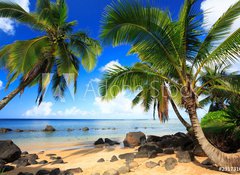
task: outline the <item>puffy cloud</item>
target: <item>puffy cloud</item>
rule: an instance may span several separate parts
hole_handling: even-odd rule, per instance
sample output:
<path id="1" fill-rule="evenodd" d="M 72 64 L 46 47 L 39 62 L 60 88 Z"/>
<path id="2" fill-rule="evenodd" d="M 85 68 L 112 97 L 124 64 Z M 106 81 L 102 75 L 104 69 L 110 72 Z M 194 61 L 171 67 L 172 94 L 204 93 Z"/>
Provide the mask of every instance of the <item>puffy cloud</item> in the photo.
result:
<path id="1" fill-rule="evenodd" d="M 204 25 L 203 27 L 207 30 L 209 30 L 212 25 L 228 10 L 228 8 L 235 4 L 239 0 L 204 0 L 201 4 L 201 10 L 203 10 L 204 14 Z M 232 27 L 232 31 L 234 31 L 240 27 L 240 18 L 239 17 L 234 23 Z"/>
<path id="2" fill-rule="evenodd" d="M 113 67 L 120 66 L 121 67 L 122 66 L 119 62 L 119 60 L 113 60 L 115 61 L 110 61 L 109 63 L 102 67 L 100 69 L 101 72 L 105 72 L 110 69 L 115 68 Z"/>
<path id="3" fill-rule="evenodd" d="M 91 79 L 90 82 L 93 83 L 99 83 L 101 80 L 98 78 L 93 78 L 95 79 Z"/>
<path id="4" fill-rule="evenodd" d="M 10 35 L 14 35 L 15 33 L 15 25 L 16 25 L 15 21 L 12 20 L 7 18 L 0 18 L 0 30 L 1 30 L 6 33 Z M 19 4 L 20 6 L 28 12 L 29 12 L 29 8 L 30 4 L 29 0 L 0 0 L 0 2 L 11 2 Z"/>
<path id="5" fill-rule="evenodd" d="M 27 110 L 23 115 L 27 117 L 46 117 L 51 115 L 52 113 L 52 109 L 53 103 L 51 102 L 42 102 L 40 106 L 35 106 L 31 109 Z"/>

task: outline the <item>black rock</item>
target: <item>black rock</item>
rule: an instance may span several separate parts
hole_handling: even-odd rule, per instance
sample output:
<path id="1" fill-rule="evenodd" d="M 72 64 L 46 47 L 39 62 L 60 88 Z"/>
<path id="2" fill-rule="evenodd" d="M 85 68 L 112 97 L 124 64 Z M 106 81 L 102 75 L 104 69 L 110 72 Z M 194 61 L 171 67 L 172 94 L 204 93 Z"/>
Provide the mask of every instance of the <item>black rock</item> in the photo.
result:
<path id="1" fill-rule="evenodd" d="M 205 165 L 210 166 L 214 164 L 214 162 L 213 162 L 208 158 L 201 163 L 203 165 Z"/>
<path id="2" fill-rule="evenodd" d="M 153 151 L 149 151 L 148 154 L 148 158 L 153 158 L 157 157 L 157 153 L 158 154 L 155 150 L 151 150 Z"/>
<path id="3" fill-rule="evenodd" d="M 0 159 L 0 166 L 3 165 L 7 164 L 6 163 L 4 160 Z"/>
<path id="4" fill-rule="evenodd" d="M 118 159 L 115 155 L 113 156 L 112 157 L 110 161 L 110 162 L 114 162 L 119 160 Z"/>
<path id="5" fill-rule="evenodd" d="M 125 159 L 126 161 L 133 160 L 134 160 L 135 154 L 131 153 L 124 153 L 126 154 L 121 154 L 118 156 L 120 160 L 121 159 Z"/>
<path id="6" fill-rule="evenodd" d="M 18 129 L 16 129 L 15 132 L 24 132 L 24 130 Z"/>
<path id="7" fill-rule="evenodd" d="M 48 132 L 53 132 L 57 130 L 52 126 L 50 125 L 47 125 L 43 131 Z"/>
<path id="8" fill-rule="evenodd" d="M 157 164 L 159 163 L 156 163 L 152 161 L 148 162 L 145 163 L 145 164 L 147 168 L 153 168 L 159 165 Z"/>
<path id="9" fill-rule="evenodd" d="M 21 157 L 21 152 L 20 148 L 11 141 L 0 141 L 0 159 L 6 161 L 7 163 L 12 162 L 16 160 Z"/>
<path id="10" fill-rule="evenodd" d="M 144 144 L 144 145 L 139 147 L 138 150 L 138 152 L 145 152 L 146 153 L 154 150 L 155 151 L 158 153 L 162 153 L 163 151 L 157 144 L 153 143 L 148 143 Z"/>
<path id="11" fill-rule="evenodd" d="M 150 134 L 147 138 L 147 142 L 149 143 L 150 142 L 158 142 L 162 141 L 162 137 L 151 135 Z"/>
<path id="12" fill-rule="evenodd" d="M 105 144 L 107 144 L 111 146 L 115 145 L 119 145 L 121 143 L 114 141 L 110 140 L 112 139 L 105 138 Z"/>
<path id="13" fill-rule="evenodd" d="M 48 174 L 51 175 L 60 175 L 61 173 L 60 169 L 58 168 L 57 168 L 53 170 Z"/>
<path id="14" fill-rule="evenodd" d="M 0 172 L 6 172 L 11 171 L 15 168 L 13 166 L 5 165 L 0 165 Z"/>
<path id="15" fill-rule="evenodd" d="M 26 157 L 30 160 L 35 160 L 39 159 L 37 154 L 28 154 L 23 157 Z"/>
<path id="16" fill-rule="evenodd" d="M 43 160 L 37 163 L 40 164 L 44 165 L 48 163 L 48 161 L 47 160 Z"/>
<path id="17" fill-rule="evenodd" d="M 135 158 L 148 158 L 149 154 L 148 156 L 148 152 L 138 152 L 135 154 Z"/>
<path id="18" fill-rule="evenodd" d="M 194 156 L 192 152 L 186 151 L 178 151 L 176 155 L 177 159 L 178 157 L 178 162 L 183 163 L 188 163 L 193 161 L 194 160 Z"/>
<path id="19" fill-rule="evenodd" d="M 50 173 L 50 171 L 46 170 L 40 170 L 35 174 L 38 175 L 49 175 Z"/>
<path id="20" fill-rule="evenodd" d="M 71 173 L 73 174 L 77 173 L 75 174 L 80 173 L 82 173 L 84 171 L 80 168 L 72 168 L 74 169 L 69 169 L 64 172 L 64 173 L 71 174 Z"/>
<path id="21" fill-rule="evenodd" d="M 30 154 L 26 151 L 22 152 L 22 155 L 24 156 Z"/>
<path id="22" fill-rule="evenodd" d="M 104 162 L 106 161 L 102 158 L 97 161 L 97 162 L 102 163 L 100 162 Z"/>
<path id="23" fill-rule="evenodd" d="M 174 154 L 174 149 L 172 148 L 167 148 L 165 149 L 164 149 L 163 153 L 166 154 Z"/>
<path id="24" fill-rule="evenodd" d="M 165 160 L 165 164 L 164 165 L 166 170 L 168 171 L 174 169 L 177 164 L 177 160 L 174 158 L 169 158 Z"/>
<path id="25" fill-rule="evenodd" d="M 29 163 L 28 158 L 24 157 L 23 157 L 20 158 L 12 163 L 15 164 L 17 168 L 20 167 L 25 167 L 31 164 Z"/>
<path id="26" fill-rule="evenodd" d="M 25 172 L 22 172 L 18 173 L 18 175 L 33 175 L 33 173 Z"/>
<path id="27" fill-rule="evenodd" d="M 58 159 L 54 161 L 53 160 L 52 164 L 63 164 L 65 162 L 61 159 Z"/>
<path id="28" fill-rule="evenodd" d="M 0 128 L 0 133 L 6 133 L 12 131 L 12 129 L 6 128 Z"/>
<path id="29" fill-rule="evenodd" d="M 104 144 L 104 140 L 101 138 L 98 139 L 98 140 L 94 142 L 94 145 L 100 145 Z"/>
<path id="30" fill-rule="evenodd" d="M 193 153 L 195 156 L 202 157 L 207 157 L 207 156 L 203 150 L 200 145 L 196 145 L 193 151 Z"/>

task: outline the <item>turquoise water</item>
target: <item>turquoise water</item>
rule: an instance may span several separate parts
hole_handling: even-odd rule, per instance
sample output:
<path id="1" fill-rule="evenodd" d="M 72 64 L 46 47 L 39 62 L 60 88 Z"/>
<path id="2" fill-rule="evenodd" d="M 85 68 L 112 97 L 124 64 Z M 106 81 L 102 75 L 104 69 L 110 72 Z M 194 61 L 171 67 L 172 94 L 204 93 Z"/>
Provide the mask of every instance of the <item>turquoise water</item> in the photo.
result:
<path id="1" fill-rule="evenodd" d="M 185 132 L 185 129 L 179 121 L 180 120 L 172 118 L 166 124 L 162 124 L 157 120 L 93 120 L 85 120 L 81 119 L 77 120 L 47 120 L 43 119 L 39 120 L 35 120 L 6 119 L 0 120 L 0 128 L 10 128 L 14 130 L 16 129 L 31 130 L 38 130 L 35 132 L 24 132 L 20 133 L 16 132 L 9 132 L 4 134 L 0 134 L 0 140 L 5 140 L 12 139 L 15 143 L 23 145 L 24 144 L 28 144 L 31 142 L 68 142 L 72 141 L 83 142 L 92 142 L 98 138 L 108 138 L 115 139 L 119 141 L 123 140 L 127 132 L 134 131 L 141 131 L 148 135 L 158 135 L 173 134 L 177 132 Z M 56 128 L 57 132 L 49 133 L 42 132 L 46 125 L 51 125 Z M 78 129 L 89 126 L 90 130 L 85 132 Z M 74 129 L 74 131 L 67 131 L 68 128 Z"/>

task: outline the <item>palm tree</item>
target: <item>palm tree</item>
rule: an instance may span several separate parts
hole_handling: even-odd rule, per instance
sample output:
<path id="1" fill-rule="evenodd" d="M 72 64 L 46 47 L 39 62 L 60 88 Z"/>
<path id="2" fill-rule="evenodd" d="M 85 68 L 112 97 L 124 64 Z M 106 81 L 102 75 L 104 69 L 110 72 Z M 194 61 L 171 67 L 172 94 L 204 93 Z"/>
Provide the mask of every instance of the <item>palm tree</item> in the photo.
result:
<path id="1" fill-rule="evenodd" d="M 229 167 L 237 167 L 240 163 L 240 153 L 234 154 L 227 154 L 214 147 L 206 138 L 201 128 L 197 114 L 198 102 L 198 96 L 202 94 L 209 82 L 217 80 L 213 78 L 205 84 L 199 86 L 199 76 L 205 66 L 231 63 L 239 58 L 240 46 L 240 29 L 237 29 L 234 33 L 230 35 L 230 29 L 233 22 L 240 14 L 240 0 L 228 9 L 217 21 L 207 33 L 202 29 L 201 14 L 195 8 L 196 0 L 185 0 L 184 4 L 180 12 L 178 20 L 174 21 L 169 17 L 169 12 L 165 12 L 156 7 L 152 7 L 149 3 L 143 3 L 137 0 L 119 0 L 106 7 L 103 17 L 101 36 L 105 44 L 111 44 L 115 46 L 123 44 L 127 44 L 131 45 L 130 54 L 137 54 L 141 61 L 152 65 L 152 68 L 156 70 L 169 70 L 169 74 L 176 72 L 177 80 L 172 76 L 167 74 L 159 75 L 159 78 L 170 85 L 181 86 L 182 102 L 188 114 L 193 128 L 194 134 L 202 148 L 211 160 L 220 166 Z M 218 85 L 223 89 L 228 90 L 224 85 Z M 138 78 L 133 81 L 141 81 Z"/>
<path id="2" fill-rule="evenodd" d="M 97 58 L 101 52 L 101 46 L 97 41 L 89 37 L 82 31 L 73 32 L 73 28 L 76 24 L 76 21 L 67 22 L 68 12 L 67 6 L 65 0 L 56 0 L 55 4 L 48 0 L 38 0 L 37 3 L 36 11 L 32 13 L 27 12 L 17 4 L 6 2 L 0 2 L 0 17 L 4 17 L 11 18 L 29 26 L 39 32 L 40 36 L 29 40 L 21 41 L 17 41 L 4 47 L 0 51 L 0 59 L 3 66 L 9 71 L 8 82 L 6 88 L 14 81 L 20 77 L 20 83 L 18 87 L 7 96 L 0 101 L 0 109 L 6 106 L 10 100 L 14 98 L 17 94 L 22 93 L 27 86 L 31 86 L 39 84 L 39 88 L 37 100 L 39 104 L 42 102 L 46 87 L 49 82 L 50 76 L 48 73 L 53 73 L 53 91 L 58 90 L 60 95 L 64 95 L 64 91 L 68 83 L 74 82 L 76 91 L 76 85 L 80 61 L 84 68 L 89 71 L 95 67 Z M 66 74 L 69 74 L 68 78 L 66 78 Z"/>
<path id="3" fill-rule="evenodd" d="M 165 82 L 158 79 L 159 73 L 158 71 L 152 69 L 150 65 L 142 63 L 137 63 L 131 67 L 126 67 L 114 66 L 114 68 L 107 70 L 107 71 L 100 83 L 100 92 L 102 97 L 106 100 L 110 100 L 114 98 L 122 91 L 127 89 L 138 93 L 132 101 L 132 105 L 133 107 L 140 103 L 146 112 L 150 110 L 151 106 L 153 107 L 153 117 L 155 121 L 155 115 L 157 110 L 159 121 L 164 122 L 169 118 L 168 111 L 168 102 L 170 102 L 174 111 L 181 123 L 185 126 L 186 130 L 190 130 L 191 125 L 187 123 L 181 115 L 174 101 L 172 95 L 177 101 L 177 97 L 180 95 L 175 93 L 176 94 L 171 95 L 166 86 Z"/>

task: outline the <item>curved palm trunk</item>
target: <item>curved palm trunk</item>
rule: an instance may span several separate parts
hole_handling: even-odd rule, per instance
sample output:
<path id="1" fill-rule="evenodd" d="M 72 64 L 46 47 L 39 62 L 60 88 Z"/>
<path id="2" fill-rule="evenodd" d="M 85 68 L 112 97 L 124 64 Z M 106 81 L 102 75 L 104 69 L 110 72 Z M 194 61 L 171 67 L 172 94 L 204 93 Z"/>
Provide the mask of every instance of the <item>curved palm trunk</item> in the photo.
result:
<path id="1" fill-rule="evenodd" d="M 171 97 L 169 97 L 169 99 L 174 111 L 181 123 L 185 126 L 187 131 L 189 131 L 191 129 L 191 125 L 186 121 L 184 119 L 181 115 L 175 103 Z"/>
<path id="2" fill-rule="evenodd" d="M 216 148 L 209 142 L 205 136 L 201 127 L 197 116 L 196 107 L 196 101 L 194 95 L 192 91 L 187 91 L 190 92 L 182 95 L 185 95 L 184 102 L 184 103 L 189 114 L 189 115 L 192 125 L 194 133 L 199 143 L 206 154 L 209 158 L 219 166 L 224 167 L 239 167 L 240 165 L 240 153 L 231 154 L 225 153 Z M 188 97 L 187 94 L 192 94 L 192 95 Z"/>

